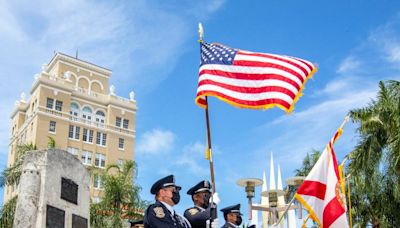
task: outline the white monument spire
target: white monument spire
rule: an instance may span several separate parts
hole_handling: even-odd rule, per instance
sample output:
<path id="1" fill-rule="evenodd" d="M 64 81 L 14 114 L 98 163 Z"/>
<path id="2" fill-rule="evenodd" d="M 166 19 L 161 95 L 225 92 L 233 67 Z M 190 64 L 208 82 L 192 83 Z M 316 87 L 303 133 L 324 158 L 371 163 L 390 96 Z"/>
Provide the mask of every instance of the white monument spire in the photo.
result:
<path id="1" fill-rule="evenodd" d="M 262 214 L 262 220 L 263 226 L 264 228 L 268 228 L 269 213 L 265 211 L 263 211 Z M 267 196 L 261 196 L 261 204 L 262 206 L 269 207 L 269 200 Z M 267 191 L 267 185 L 266 174 L 264 170 L 263 175 L 263 179 L 262 192 Z"/>
<path id="2" fill-rule="evenodd" d="M 281 174 L 280 165 L 278 162 L 278 169 L 277 189 L 279 190 L 283 190 L 282 179 Z M 280 196 L 278 196 L 278 207 L 282 207 L 286 204 L 285 203 L 284 195 Z M 283 228 L 284 226 L 284 220 L 282 220 L 280 224 L 280 227 Z M 280 218 L 283 214 L 283 212 L 279 212 L 279 216 Z"/>
<path id="3" fill-rule="evenodd" d="M 272 190 L 276 190 L 275 179 L 274 167 L 273 156 L 272 151 L 271 153 L 270 168 L 270 184 L 269 189 Z"/>

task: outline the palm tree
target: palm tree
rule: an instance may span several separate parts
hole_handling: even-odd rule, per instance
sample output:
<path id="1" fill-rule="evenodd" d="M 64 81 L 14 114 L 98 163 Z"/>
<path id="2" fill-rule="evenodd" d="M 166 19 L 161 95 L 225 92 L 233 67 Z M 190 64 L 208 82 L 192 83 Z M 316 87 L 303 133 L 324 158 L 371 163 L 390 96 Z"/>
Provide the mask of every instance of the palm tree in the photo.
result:
<path id="1" fill-rule="evenodd" d="M 37 150 L 36 145 L 29 143 L 31 144 L 27 144 L 17 145 L 16 149 L 15 156 L 14 164 L 11 166 L 2 171 L 0 179 L 0 187 L 5 187 L 3 186 L 8 185 L 10 186 L 14 184 L 18 184 L 21 174 L 21 170 L 23 161 L 25 156 L 28 151 Z"/>
<path id="2" fill-rule="evenodd" d="M 134 185 L 133 181 L 136 176 L 137 171 L 135 163 L 132 161 L 127 161 L 122 166 L 114 165 L 109 165 L 106 170 L 102 175 L 102 179 L 104 184 L 104 195 L 101 202 L 96 204 L 92 203 L 91 206 L 91 227 L 122 227 L 123 221 L 132 218 L 143 218 L 143 212 L 148 204 L 147 202 L 140 199 L 139 193 L 141 189 L 138 185 Z"/>
<path id="3" fill-rule="evenodd" d="M 321 154 L 321 152 L 317 150 L 313 150 L 311 153 L 311 156 L 308 152 L 305 158 L 303 160 L 302 166 L 298 169 L 295 170 L 295 176 L 307 176 L 308 174 L 314 166 L 315 164 L 318 160 Z"/>
<path id="4" fill-rule="evenodd" d="M 2 171 L 0 178 L 0 187 L 7 185 L 11 186 L 15 184 L 18 185 L 21 176 L 22 168 L 22 164 L 25 156 L 27 152 L 32 150 L 36 150 L 36 147 L 33 143 L 20 145 L 16 146 L 15 159 L 14 164 Z M 14 215 L 17 199 L 17 195 L 5 203 L 0 211 L 0 227 L 9 228 L 13 226 Z"/>
<path id="5" fill-rule="evenodd" d="M 16 206 L 17 198 L 16 196 L 15 196 L 7 202 L 4 205 L 0 210 L 0 227 L 5 228 L 12 228 L 13 226 L 14 215 Z"/>
<path id="6" fill-rule="evenodd" d="M 400 216 L 398 208 L 400 205 L 400 107 L 400 81 L 379 82 L 379 90 L 377 99 L 372 101 L 367 107 L 352 110 L 350 113 L 352 121 L 359 124 L 358 131 L 360 138 L 358 143 L 354 150 L 349 154 L 350 162 L 348 166 L 349 171 L 352 175 L 350 182 L 352 186 L 352 205 L 354 205 L 354 214 L 355 222 L 362 226 L 370 224 L 374 227 L 400 225 Z"/>

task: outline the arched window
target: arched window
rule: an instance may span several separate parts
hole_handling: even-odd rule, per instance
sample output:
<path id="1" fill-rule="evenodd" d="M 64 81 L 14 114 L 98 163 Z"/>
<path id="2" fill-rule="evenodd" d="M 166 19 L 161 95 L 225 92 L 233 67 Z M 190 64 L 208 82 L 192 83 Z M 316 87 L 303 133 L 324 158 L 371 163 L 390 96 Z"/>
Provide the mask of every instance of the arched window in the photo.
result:
<path id="1" fill-rule="evenodd" d="M 92 109 L 86 106 L 86 108 L 85 106 L 82 110 L 82 117 L 84 121 L 88 121 L 90 123 L 92 119 Z"/>
<path id="2" fill-rule="evenodd" d="M 78 119 L 79 113 L 80 112 L 79 109 L 79 105 L 75 103 L 71 103 L 70 106 L 70 111 L 71 119 L 75 121 L 79 120 Z"/>
<path id="3" fill-rule="evenodd" d="M 102 126 L 104 126 L 105 120 L 105 115 L 103 111 L 100 110 L 96 112 L 96 123 L 97 123 Z"/>

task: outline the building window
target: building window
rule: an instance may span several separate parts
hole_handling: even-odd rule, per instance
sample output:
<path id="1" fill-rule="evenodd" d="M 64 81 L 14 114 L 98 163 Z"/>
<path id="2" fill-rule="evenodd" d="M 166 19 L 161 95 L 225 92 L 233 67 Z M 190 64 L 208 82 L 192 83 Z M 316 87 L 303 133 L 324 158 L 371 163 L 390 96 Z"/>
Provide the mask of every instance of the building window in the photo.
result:
<path id="1" fill-rule="evenodd" d="M 95 164 L 96 167 L 104 168 L 105 166 L 105 162 L 106 156 L 104 154 L 96 153 Z"/>
<path id="2" fill-rule="evenodd" d="M 123 127 L 124 129 L 128 129 L 129 121 L 130 120 L 124 119 L 123 122 Z"/>
<path id="3" fill-rule="evenodd" d="M 92 118 L 92 110 L 88 107 L 84 107 L 82 111 L 82 117 L 84 120 L 85 121 L 86 119 L 86 122 L 90 123 Z"/>
<path id="4" fill-rule="evenodd" d="M 47 100 L 46 107 L 50 109 L 53 109 L 54 101 L 55 100 L 51 98 L 47 98 Z"/>
<path id="5" fill-rule="evenodd" d="M 71 119 L 75 121 L 79 120 L 78 119 L 79 107 L 76 103 L 71 103 L 70 107 L 70 111 Z"/>
<path id="6" fill-rule="evenodd" d="M 56 122 L 54 121 L 50 121 L 49 124 L 49 132 L 56 132 Z"/>
<path id="7" fill-rule="evenodd" d="M 70 125 L 69 128 L 69 138 L 74 139 L 78 139 L 79 141 L 80 127 L 71 125 Z"/>
<path id="8" fill-rule="evenodd" d="M 121 127 L 121 125 L 122 119 L 120 117 L 116 117 L 116 125 L 117 127 Z"/>
<path id="9" fill-rule="evenodd" d="M 97 111 L 96 114 L 96 123 L 98 123 L 98 125 L 103 126 L 104 126 L 105 120 L 105 116 L 104 112 L 100 111 Z"/>
<path id="10" fill-rule="evenodd" d="M 56 100 L 55 106 L 55 110 L 56 110 L 61 112 L 62 110 L 62 106 L 63 102 L 62 101 Z"/>
<path id="11" fill-rule="evenodd" d="M 32 103 L 31 110 L 33 114 L 35 108 L 36 100 Z"/>
<path id="12" fill-rule="evenodd" d="M 91 165 L 92 161 L 92 152 L 88 151 L 83 151 L 82 153 L 81 160 L 83 164 L 87 165 Z"/>
<path id="13" fill-rule="evenodd" d="M 83 141 L 86 142 L 92 143 L 93 141 L 93 136 L 94 132 L 93 130 L 89 130 L 85 128 L 83 130 Z"/>
<path id="14" fill-rule="evenodd" d="M 97 133 L 96 144 L 99 145 L 106 146 L 107 133 L 106 135 L 106 133 L 98 132 Z"/>
<path id="15" fill-rule="evenodd" d="M 119 147 L 118 145 L 119 149 L 124 149 L 124 139 L 123 138 L 119 138 L 119 145 L 118 143 Z"/>
<path id="16" fill-rule="evenodd" d="M 77 156 L 79 152 L 78 148 L 68 147 L 67 150 L 69 153 L 75 156 Z"/>
<path id="17" fill-rule="evenodd" d="M 100 175 L 98 174 L 94 174 L 93 185 L 93 187 L 97 189 L 101 189 L 103 187 L 102 184 L 102 179 Z"/>

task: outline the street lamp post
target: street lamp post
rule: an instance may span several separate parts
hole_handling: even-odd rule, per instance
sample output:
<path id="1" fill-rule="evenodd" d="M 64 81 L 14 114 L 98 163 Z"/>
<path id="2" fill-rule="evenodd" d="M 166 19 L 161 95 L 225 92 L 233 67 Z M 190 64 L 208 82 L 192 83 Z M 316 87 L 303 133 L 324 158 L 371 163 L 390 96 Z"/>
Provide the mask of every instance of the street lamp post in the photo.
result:
<path id="1" fill-rule="evenodd" d="M 288 204 L 284 205 L 278 205 L 278 196 L 284 196 L 286 192 L 283 190 L 270 190 L 262 192 L 261 195 L 268 197 L 269 202 L 269 206 L 257 205 L 252 205 L 252 199 L 255 195 L 255 187 L 259 186 L 264 182 L 260 179 L 256 178 L 243 178 L 236 181 L 237 185 L 245 188 L 246 196 L 248 198 L 249 210 L 249 220 L 253 219 L 252 218 L 252 210 L 264 211 L 271 212 L 274 225 L 278 220 L 279 212 L 283 211 L 287 211 L 291 209 L 298 209 L 299 220 L 302 216 L 301 209 L 302 211 L 301 205 L 292 205 L 293 199 Z M 293 177 L 286 180 L 288 186 L 296 188 L 301 185 L 301 184 L 305 177 Z"/>

